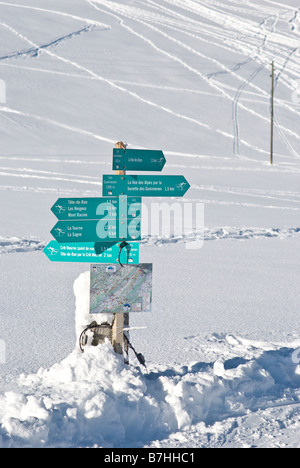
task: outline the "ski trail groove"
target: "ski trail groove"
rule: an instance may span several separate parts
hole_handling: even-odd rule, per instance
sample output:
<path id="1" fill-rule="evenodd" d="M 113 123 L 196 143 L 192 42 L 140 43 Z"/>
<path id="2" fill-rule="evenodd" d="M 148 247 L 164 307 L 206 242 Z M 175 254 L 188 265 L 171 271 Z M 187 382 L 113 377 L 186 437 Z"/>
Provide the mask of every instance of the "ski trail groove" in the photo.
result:
<path id="1" fill-rule="evenodd" d="M 152 46 L 153 48 L 169 58 L 177 62 L 185 68 L 201 77 L 207 84 L 215 89 L 224 97 L 232 102 L 232 97 L 220 86 L 214 81 L 210 80 L 197 70 L 189 65 L 178 57 L 160 48 L 144 36 L 138 33 L 128 26 L 126 26 L 119 16 L 115 15 L 119 20 L 123 27 L 129 30 L 134 34 Z M 171 41 L 192 52 L 203 57 L 207 57 L 166 33 L 133 15 L 130 14 L 130 8 L 128 13 L 128 7 L 122 7 L 120 8 L 111 2 L 106 0 L 102 0 L 101 4 L 113 11 L 118 12 L 124 16 L 137 22 L 157 32 Z M 261 119 L 269 123 L 269 119 L 261 114 L 241 103 L 240 102 L 240 107 L 244 110 Z M 287 133 L 300 140 L 300 135 L 287 128 L 282 127 Z M 234 140 L 234 136 L 217 129 L 215 131 Z M 93 5 L 96 9 L 101 10 L 93 3 L 96 1 L 87 0 L 89 4 Z M 249 144 L 243 141 L 244 144 L 249 147 Z M 236 124 L 234 124 L 235 130 L 237 132 Z M 262 69 L 265 65 L 261 65 Z M 225 66 L 221 66 L 228 70 Z M 257 150 L 259 148 L 252 148 Z M 219 66 L 220 62 L 218 62 Z"/>
<path id="2" fill-rule="evenodd" d="M 222 240 L 245 241 L 255 239 L 273 239 L 271 238 L 285 239 L 293 237 L 299 237 L 300 233 L 300 227 L 292 228 L 257 228 L 219 227 L 207 228 L 178 236 L 160 237 L 146 235 L 142 236 L 141 244 L 154 246 L 195 242 L 200 240 L 207 241 L 218 241 Z M 8 237 L 0 236 L 0 255 L 16 253 L 28 253 L 43 250 L 48 242 L 33 237 L 28 238 L 24 237 Z"/>
<path id="3" fill-rule="evenodd" d="M 26 179 L 32 179 L 51 180 L 60 181 L 73 183 L 84 184 L 102 186 L 101 182 L 92 181 L 90 180 L 74 179 L 63 177 L 46 176 L 29 174 L 18 174 L 14 172 L 12 172 L 2 171 L 4 170 L 0 171 L 0 176 L 19 178 Z"/>
<path id="4" fill-rule="evenodd" d="M 45 243 L 39 240 L 32 238 L 10 237 L 4 237 L 0 236 L 0 256 L 3 254 L 19 253 L 39 251 L 43 250 L 45 246 Z"/>
<path id="5" fill-rule="evenodd" d="M 262 65 L 255 70 L 248 79 L 249 80 L 245 80 L 243 84 L 239 87 L 237 92 L 234 98 L 232 106 L 233 112 L 234 139 L 234 141 L 233 150 L 235 155 L 240 157 L 240 141 L 239 132 L 238 113 L 238 109 L 240 98 L 243 92 L 247 85 L 249 85 L 261 71 L 266 67 L 263 63 Z"/>
<path id="6" fill-rule="evenodd" d="M 104 23 L 100 22 L 96 20 L 83 17 L 74 15 L 68 13 L 55 10 L 48 9 L 37 7 L 32 6 L 13 3 L 11 3 L 0 1 L 0 5 L 2 5 L 13 8 L 27 9 L 29 10 L 42 12 L 65 17 L 80 21 L 82 22 L 83 21 L 89 24 L 97 25 L 97 26 L 110 30 L 111 28 L 110 26 Z"/>
<path id="7" fill-rule="evenodd" d="M 136 93 L 129 90 L 114 83 L 114 82 L 99 75 L 87 68 L 82 66 L 75 62 L 62 57 L 47 49 L 43 49 L 43 52 L 65 63 L 73 66 L 80 70 L 84 71 L 94 78 L 107 84 L 113 88 L 121 92 L 126 94 L 142 103 L 158 109 L 176 117 L 197 125 L 210 131 L 210 127 L 196 119 L 190 117 L 176 112 L 164 106 L 162 106 L 147 99 L 143 98 Z M 39 47 L 30 40 L 23 35 L 17 32 L 15 29 L 4 23 L 0 23 L 4 27 L 15 34 L 35 48 Z M 82 131 L 82 133 L 102 140 L 103 141 L 108 141 L 112 144 L 112 140 L 106 139 L 103 138 L 86 131 Z M 74 128 L 67 126 L 64 127 L 67 129 L 71 129 L 74 131 L 80 132 L 79 129 L 74 130 Z M 26 115 L 25 112 L 19 115 Z M 6 107 L 6 112 L 10 112 L 9 111 Z M 0 110 L 5 111 L 3 107 Z M 49 120 L 48 121 L 54 123 L 53 121 Z M 42 120 L 47 121 L 47 119 Z"/>
<path id="8" fill-rule="evenodd" d="M 223 240 L 242 241 L 246 241 L 254 239 L 272 239 L 276 238 L 281 239 L 285 239 L 293 237 L 299 237 L 300 233 L 300 227 L 290 228 L 250 228 L 245 227 L 241 228 L 237 227 L 217 227 L 215 228 L 206 228 L 182 235 L 166 237 L 162 238 L 153 236 L 142 236 L 142 244 L 152 245 L 157 246 L 162 245 L 186 243 L 200 241 L 218 241 Z"/>
<path id="9" fill-rule="evenodd" d="M 18 58 L 24 56 L 29 55 L 33 57 L 37 57 L 42 50 L 59 45 L 60 43 L 64 41 L 88 32 L 96 28 L 95 27 L 94 25 L 90 25 L 84 27 L 79 30 L 70 33 L 52 41 L 46 44 L 35 47 L 30 48 L 30 49 L 6 55 L 7 56 L 2 56 L 0 57 L 0 61 L 1 61 L 13 58 Z"/>

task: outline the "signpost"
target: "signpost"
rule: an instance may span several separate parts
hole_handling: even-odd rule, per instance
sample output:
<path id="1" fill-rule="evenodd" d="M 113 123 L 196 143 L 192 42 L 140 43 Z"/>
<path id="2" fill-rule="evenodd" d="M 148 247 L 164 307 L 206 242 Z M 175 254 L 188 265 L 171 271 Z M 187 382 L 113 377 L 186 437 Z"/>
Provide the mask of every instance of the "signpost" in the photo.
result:
<path id="1" fill-rule="evenodd" d="M 162 171 L 166 161 L 165 157 L 162 151 L 145 150 L 135 149 L 126 149 L 114 148 L 113 153 L 113 170 L 117 171 L 118 170 L 129 171 L 127 170 L 136 171 Z"/>
<path id="2" fill-rule="evenodd" d="M 190 187 L 184 176 L 178 175 L 159 176 L 147 175 L 140 175 L 136 176 L 130 175 L 103 175 L 103 196 L 115 196 L 126 195 L 130 196 L 134 195 L 138 196 L 157 197 L 183 197 Z"/>
<path id="3" fill-rule="evenodd" d="M 116 243 L 104 243 L 99 245 L 98 250 L 98 254 L 95 252 L 94 243 L 82 243 L 62 244 L 52 240 L 44 249 L 45 254 L 51 262 L 66 262 L 112 264 L 131 264 L 135 265 L 139 264 L 139 242 L 131 242 L 127 243 L 126 248 L 121 250 L 119 254 L 120 246 L 120 242 Z M 101 250 L 101 245 L 103 245 L 103 249 Z"/>
<path id="4" fill-rule="evenodd" d="M 44 253 L 51 262 L 74 262 L 91 264 L 90 275 L 91 282 L 90 299 L 90 314 L 113 313 L 114 317 L 112 325 L 93 322 L 80 335 L 80 347 L 82 351 L 87 342 L 85 332 L 90 329 L 94 334 L 92 345 L 96 346 L 108 336 L 116 352 L 120 354 L 127 353 L 129 347 L 133 348 L 129 340 L 129 335 L 124 333 L 124 324 L 129 327 L 129 312 L 151 311 L 152 297 L 152 264 L 139 264 L 139 242 L 133 242 L 141 240 L 141 197 L 183 197 L 191 186 L 182 175 L 126 175 L 126 171 L 154 171 L 161 172 L 165 165 L 166 160 L 162 151 L 128 149 L 124 143 L 118 142 L 113 152 L 113 169 L 116 175 L 103 175 L 103 196 L 98 198 L 59 198 L 51 209 L 58 220 L 51 232 L 54 238 L 44 249 Z M 135 353 L 141 363 L 144 364 L 143 356 Z"/>

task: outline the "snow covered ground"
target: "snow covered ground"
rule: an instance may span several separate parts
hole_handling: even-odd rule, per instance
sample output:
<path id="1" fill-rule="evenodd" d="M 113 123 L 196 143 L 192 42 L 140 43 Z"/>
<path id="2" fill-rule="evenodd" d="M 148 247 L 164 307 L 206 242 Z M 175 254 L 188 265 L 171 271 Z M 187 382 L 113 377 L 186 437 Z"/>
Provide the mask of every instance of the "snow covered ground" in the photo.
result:
<path id="1" fill-rule="evenodd" d="M 297 1 L 217 0 L 20 0 L 0 3 L 0 111 L 1 137 L 0 162 L 0 260 L 1 274 L 0 369 L 0 447 L 299 447 L 300 343 L 299 317 L 300 157 L 300 16 Z M 56 220 L 49 209 L 59 197 L 102 196 L 102 174 L 111 174 L 112 148 L 121 139 L 134 148 L 163 149 L 167 160 L 163 174 L 183 174 L 191 185 L 184 201 L 205 203 L 205 228 L 194 233 L 195 240 L 204 238 L 203 249 L 186 249 L 189 239 L 178 237 L 161 240 L 145 234 L 141 244 L 141 261 L 154 263 L 153 313 L 130 315 L 131 327 L 146 327 L 130 332 L 133 345 L 146 357 L 147 369 L 140 369 L 133 354 L 127 367 L 108 345 L 81 353 L 78 348 L 79 324 L 87 325 L 88 265 L 51 263 L 42 252 Z M 275 94 L 274 166 L 269 165 L 270 119 L 270 73 L 272 59 L 276 69 Z M 3 95 L 3 82 L 6 86 L 6 100 Z"/>

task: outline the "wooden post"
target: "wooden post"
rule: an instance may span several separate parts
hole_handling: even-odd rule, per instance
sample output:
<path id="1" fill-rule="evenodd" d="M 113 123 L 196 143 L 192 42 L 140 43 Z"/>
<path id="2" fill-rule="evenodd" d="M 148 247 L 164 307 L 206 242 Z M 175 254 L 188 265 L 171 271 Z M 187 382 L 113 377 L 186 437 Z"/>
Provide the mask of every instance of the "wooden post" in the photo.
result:
<path id="1" fill-rule="evenodd" d="M 118 354 L 123 354 L 124 338 L 124 313 L 116 313 L 118 314 L 114 314 L 114 318 L 112 328 L 112 344 L 114 348 L 114 351 Z"/>
<path id="2" fill-rule="evenodd" d="M 270 151 L 270 163 L 272 166 L 273 162 L 273 149 L 274 141 L 273 143 L 274 127 L 274 60 L 272 63 L 272 72 L 271 77 L 272 81 L 271 88 L 271 132 Z"/>
<path id="3" fill-rule="evenodd" d="M 119 354 L 123 354 L 123 348 L 126 354 L 125 362 L 128 362 L 128 343 L 124 343 L 124 322 L 128 327 L 129 323 L 129 313 L 119 313 L 114 315 L 114 319 L 112 327 L 112 344 L 116 353 Z M 126 149 L 126 145 L 122 142 L 115 143 L 116 148 Z M 127 171 L 123 170 L 114 171 L 116 175 L 125 175 Z"/>
<path id="4" fill-rule="evenodd" d="M 124 336 L 124 324 L 129 327 L 129 313 L 115 313 L 114 316 L 113 322 L 111 326 L 106 323 L 99 325 L 94 321 L 83 333 L 80 338 L 80 345 L 81 349 L 86 345 L 87 339 L 86 341 L 85 331 L 88 329 L 93 332 L 93 337 L 92 346 L 97 346 L 104 342 L 105 338 L 108 338 L 112 344 L 115 352 L 118 354 L 123 355 L 123 351 L 125 351 L 125 355 L 124 359 L 125 363 L 129 363 L 128 355 L 129 347 L 128 340 Z M 119 142 L 115 144 L 116 148 L 121 148 L 126 149 L 126 145 L 122 142 Z M 116 175 L 125 175 L 125 170 L 121 170 L 119 171 L 115 171 Z"/>

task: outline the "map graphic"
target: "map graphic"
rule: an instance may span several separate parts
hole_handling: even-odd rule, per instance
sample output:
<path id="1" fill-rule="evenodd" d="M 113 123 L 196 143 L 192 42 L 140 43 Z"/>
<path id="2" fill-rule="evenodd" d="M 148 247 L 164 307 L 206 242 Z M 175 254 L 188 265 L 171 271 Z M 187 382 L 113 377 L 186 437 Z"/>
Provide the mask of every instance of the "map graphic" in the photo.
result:
<path id="1" fill-rule="evenodd" d="M 113 313 L 144 312 L 150 312 L 152 301 L 152 264 L 126 265 L 111 264 L 107 265 L 91 265 L 90 276 L 90 314 Z"/>

